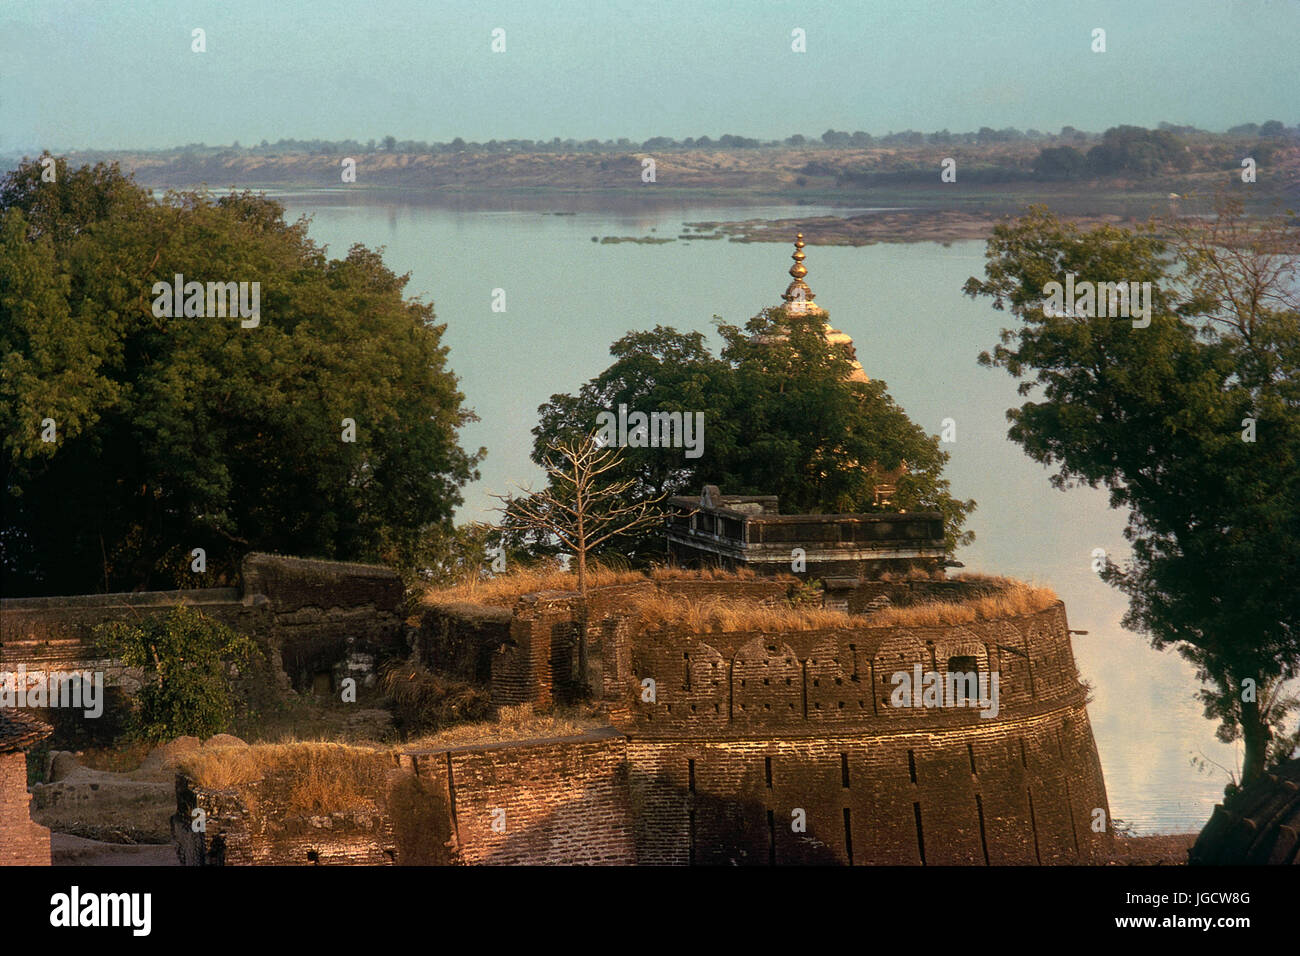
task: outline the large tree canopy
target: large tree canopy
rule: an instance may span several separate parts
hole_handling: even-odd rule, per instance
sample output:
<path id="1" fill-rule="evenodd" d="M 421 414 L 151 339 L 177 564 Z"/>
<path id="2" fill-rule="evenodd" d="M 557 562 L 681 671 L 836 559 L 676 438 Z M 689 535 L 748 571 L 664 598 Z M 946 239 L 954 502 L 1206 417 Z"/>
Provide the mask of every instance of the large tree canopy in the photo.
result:
<path id="1" fill-rule="evenodd" d="M 42 181 L 42 164 L 25 163 L 0 182 L 0 415 L 4 420 L 4 510 L 0 533 L 6 593 L 52 593 L 200 584 L 233 579 L 241 554 L 256 549 L 344 559 L 374 559 L 446 528 L 483 451 L 468 455 L 458 444 L 457 429 L 474 416 L 464 407 L 431 306 L 402 296 L 407 277 L 392 274 L 376 252 L 354 245 L 344 259 L 331 259 L 307 235 L 307 220 L 287 224 L 280 203 L 248 193 L 214 199 L 203 193 L 170 193 L 157 201 L 109 165 L 70 171 L 59 161 L 54 182 Z M 171 283 L 178 273 L 187 281 L 260 283 L 260 320 L 254 328 L 226 316 L 156 317 L 153 283 Z M 207 574 L 191 572 L 194 548 L 205 549 Z M 355 441 L 344 441 L 344 419 L 353 419 Z"/>
<path id="2" fill-rule="evenodd" d="M 1106 486 L 1113 506 L 1130 512 L 1125 532 L 1134 552 L 1126 568 L 1111 564 L 1103 575 L 1131 598 L 1125 625 L 1150 637 L 1155 648 L 1173 646 L 1197 667 L 1207 716 L 1220 720 L 1220 738 L 1245 740 L 1243 780 L 1260 775 L 1270 754 L 1285 757 L 1296 741 L 1275 736 L 1293 705 L 1281 688 L 1300 663 L 1300 322 L 1295 283 L 1300 234 L 1282 218 L 1262 225 L 1243 220 L 1240 205 L 1224 201 L 1213 218 L 1153 224 L 1133 230 L 1105 226 L 1085 233 L 1037 207 L 1019 221 L 997 226 L 989 243 L 985 280 L 969 279 L 966 293 L 991 297 L 996 308 L 1008 308 L 1021 324 L 1002 333 L 1002 344 L 980 358 L 1021 378 L 1020 393 L 1038 398 L 1008 412 L 1010 435 L 1035 461 L 1056 466 L 1055 486 Z M 1043 310 L 1047 283 L 1064 281 L 1069 273 L 1079 282 L 1151 282 L 1153 298 L 1149 325 L 1082 311 Z"/>
<path id="3" fill-rule="evenodd" d="M 851 359 L 842 348 L 826 341 L 823 316 L 797 316 L 781 308 L 765 310 L 742 327 L 718 323 L 724 347 L 719 358 L 710 353 L 700 332 L 684 333 L 660 326 L 649 332 L 632 332 L 612 344 L 613 364 L 573 394 L 557 394 L 539 408 L 540 422 L 535 429 L 534 460 L 544 464 L 549 444 L 592 434 L 597 428 L 597 416 L 625 404 L 630 411 L 704 413 L 703 454 L 692 459 L 682 448 L 626 447 L 620 476 L 637 478 L 636 493 L 645 497 L 698 491 L 706 483 L 719 485 L 728 494 L 779 494 L 784 513 L 840 513 L 878 510 L 874 489 L 906 460 L 908 471 L 899 482 L 891 509 L 942 511 L 949 550 L 974 538 L 961 527 L 975 503 L 952 498 L 941 470 L 949 456 L 891 400 L 884 383 L 850 381 Z"/>

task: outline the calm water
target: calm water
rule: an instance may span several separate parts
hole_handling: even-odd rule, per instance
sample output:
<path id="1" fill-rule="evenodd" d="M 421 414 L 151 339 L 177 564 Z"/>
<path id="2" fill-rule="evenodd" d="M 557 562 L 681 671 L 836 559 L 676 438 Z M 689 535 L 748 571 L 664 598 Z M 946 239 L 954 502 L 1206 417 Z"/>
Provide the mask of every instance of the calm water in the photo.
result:
<path id="1" fill-rule="evenodd" d="M 983 269 L 983 242 L 808 249 L 809 282 L 834 325 L 852 336 L 867 374 L 883 380 L 910 416 L 934 434 L 948 416 L 958 424 L 948 473 L 954 493 L 980 503 L 970 522 L 978 541 L 957 555 L 972 570 L 1013 575 L 1051 585 L 1065 600 L 1071 627 L 1089 632 L 1074 639 L 1081 675 L 1094 688 L 1090 712 L 1113 814 L 1141 835 L 1199 830 L 1222 795 L 1225 772 L 1199 773 L 1190 762 L 1196 754 L 1235 770 L 1238 747 L 1219 743 L 1195 701 L 1193 669 L 1171 653 L 1158 653 L 1119 626 L 1126 603 L 1089 569 L 1094 547 L 1124 556 L 1123 516 L 1108 509 L 1102 490 L 1053 491 L 1047 473 L 1006 439 L 1005 409 L 1021 403 L 1006 372 L 977 367 L 977 353 L 993 346 L 1005 315 L 960 294 L 962 283 Z M 714 314 L 738 325 L 778 299 L 788 280 L 790 246 L 700 241 L 653 245 L 592 243 L 592 235 L 678 236 L 682 222 L 825 214 L 816 207 L 642 207 L 558 215 L 540 209 L 453 209 L 324 193 L 287 197 L 289 216 L 312 215 L 312 235 L 340 257 L 354 241 L 386 249 L 386 261 L 397 273 L 411 272 L 407 293 L 434 302 L 464 394 L 482 421 L 463 430 L 464 447 L 488 447 L 481 481 L 468 488 L 460 519 L 495 519 L 487 493 L 541 477 L 528 458 L 537 407 L 555 392 L 570 392 L 609 364 L 608 346 L 626 331 L 662 324 L 711 333 Z M 492 289 L 506 290 L 506 313 L 491 311 Z"/>

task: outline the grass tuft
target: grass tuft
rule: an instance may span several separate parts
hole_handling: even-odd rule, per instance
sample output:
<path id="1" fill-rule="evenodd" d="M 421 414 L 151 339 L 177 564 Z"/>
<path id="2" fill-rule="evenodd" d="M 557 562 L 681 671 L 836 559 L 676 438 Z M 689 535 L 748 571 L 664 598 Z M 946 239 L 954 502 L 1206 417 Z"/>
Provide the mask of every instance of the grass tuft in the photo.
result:
<path id="1" fill-rule="evenodd" d="M 974 621 L 1018 617 L 1040 612 L 1060 600 L 1052 589 L 1012 580 L 988 578 L 979 583 L 1003 582 L 1002 589 L 994 593 L 960 602 L 941 601 L 907 606 L 885 608 L 859 619 L 859 626 L 873 627 L 928 626 L 944 626 L 969 623 Z"/>

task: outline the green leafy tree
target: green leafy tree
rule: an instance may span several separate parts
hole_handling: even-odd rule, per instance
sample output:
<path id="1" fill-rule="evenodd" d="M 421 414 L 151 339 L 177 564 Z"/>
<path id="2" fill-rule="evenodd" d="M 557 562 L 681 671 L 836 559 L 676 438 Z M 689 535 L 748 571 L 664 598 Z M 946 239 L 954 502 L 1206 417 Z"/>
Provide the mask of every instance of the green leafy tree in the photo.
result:
<path id="1" fill-rule="evenodd" d="M 1041 178 L 1067 180 L 1079 178 L 1084 171 L 1086 164 L 1085 155 L 1078 150 L 1068 145 L 1055 147 L 1044 147 L 1034 161 L 1033 169 Z"/>
<path id="2" fill-rule="evenodd" d="M 281 204 L 250 192 L 215 199 L 203 193 L 170 193 L 156 201 L 112 166 L 67 170 L 60 160 L 55 182 L 42 182 L 40 163 L 25 163 L 0 182 L 0 417 L 10 424 L 3 443 L 4 509 L 0 532 L 7 592 L 64 593 L 234 581 L 241 555 L 255 549 L 351 560 L 375 560 L 386 547 L 410 554 L 437 529 L 446 529 L 483 452 L 468 454 L 458 446 L 457 430 L 474 417 L 463 403 L 431 305 L 403 297 L 407 277 L 391 273 L 377 252 L 353 245 L 344 259 L 331 259 L 307 237 L 307 221 L 285 223 Z M 202 282 L 258 282 L 260 323 L 245 329 L 237 317 L 156 317 L 153 283 L 171 284 L 175 275 Z M 193 548 L 204 548 L 209 575 L 200 579 L 190 571 Z M 353 441 L 344 441 L 344 418 L 354 423 Z"/>
<path id="3" fill-rule="evenodd" d="M 144 673 L 131 723 L 132 734 L 144 740 L 167 740 L 186 735 L 205 738 L 228 729 L 236 713 L 237 699 L 231 678 L 251 662 L 258 649 L 252 640 L 182 604 L 165 616 L 142 617 L 138 622 L 113 622 L 99 628 L 104 649 L 130 667 L 138 668 Z"/>
<path id="4" fill-rule="evenodd" d="M 1093 174 L 1100 175 L 1133 174 L 1140 176 L 1152 176 L 1165 171 L 1186 171 L 1192 167 L 1192 157 L 1182 139 L 1168 130 L 1148 130 L 1141 127 L 1123 125 L 1106 130 L 1101 143 L 1089 150 L 1086 156 L 1087 167 Z"/>
<path id="5" fill-rule="evenodd" d="M 572 394 L 556 394 L 540 409 L 532 458 L 543 465 L 550 444 L 592 432 L 599 415 L 625 404 L 629 411 L 703 413 L 705 426 L 702 455 L 687 459 L 683 449 L 627 447 L 616 476 L 633 480 L 630 493 L 644 497 L 696 492 L 708 482 L 737 494 L 778 494 L 787 513 L 878 511 L 875 491 L 889 473 L 907 464 L 890 508 L 942 511 L 950 551 L 974 538 L 962 527 L 975 502 L 953 498 L 941 471 L 949 456 L 892 401 L 883 382 L 851 381 L 851 357 L 825 338 L 823 318 L 789 316 L 784 309 L 768 309 L 741 328 L 719 323 L 724 346 L 720 358 L 710 353 L 700 333 L 683 333 L 661 326 L 650 332 L 633 332 L 612 344 L 613 365 Z M 629 554 L 629 542 L 617 541 L 620 554 Z"/>
<path id="6" fill-rule="evenodd" d="M 1037 206 L 1017 222 L 997 226 L 988 247 L 985 280 L 968 279 L 966 293 L 991 297 L 995 308 L 1010 310 L 1020 325 L 1002 332 L 1001 344 L 979 359 L 1020 379 L 1020 393 L 1039 398 L 1008 411 L 1009 435 L 1037 462 L 1056 466 L 1055 487 L 1105 486 L 1113 507 L 1127 510 L 1132 559 L 1123 569 L 1110 562 L 1102 576 L 1130 598 L 1124 625 L 1149 637 L 1155 648 L 1173 647 L 1196 667 L 1206 716 L 1218 720 L 1221 740 L 1243 739 L 1243 782 L 1260 776 L 1290 703 L 1281 690 L 1300 662 L 1300 318 L 1295 293 L 1297 231 L 1285 218 L 1261 224 L 1244 221 L 1239 203 L 1221 201 L 1215 217 L 1167 222 L 1161 239 L 1154 223 L 1132 230 L 1108 226 L 1084 232 Z M 1130 319 L 1044 314 L 1044 285 L 1070 273 L 1080 282 L 1152 282 L 1151 325 L 1138 329 Z"/>
<path id="7" fill-rule="evenodd" d="M 721 324 L 718 329 L 725 343 L 722 357 L 731 369 L 729 394 L 721 396 L 727 415 L 719 424 L 723 439 L 713 481 L 740 494 L 779 494 L 783 510 L 793 513 L 843 513 L 882 510 L 935 510 L 944 514 L 946 542 L 950 552 L 975 537 L 962 527 L 975 502 L 953 498 L 941 471 L 950 456 L 893 401 L 883 380 L 854 381 L 852 358 L 843 347 L 829 343 L 824 333 L 826 315 L 789 315 L 784 308 L 766 309 L 742 328 Z M 905 464 L 906 468 L 888 505 L 876 505 L 876 489 Z M 702 485 L 702 468 L 693 484 Z"/>

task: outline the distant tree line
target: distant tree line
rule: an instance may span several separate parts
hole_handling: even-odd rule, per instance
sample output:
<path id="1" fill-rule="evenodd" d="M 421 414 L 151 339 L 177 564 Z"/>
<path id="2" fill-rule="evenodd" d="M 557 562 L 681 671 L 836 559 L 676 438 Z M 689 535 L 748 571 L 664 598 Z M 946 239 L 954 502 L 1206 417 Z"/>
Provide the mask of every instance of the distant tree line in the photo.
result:
<path id="1" fill-rule="evenodd" d="M 1099 136 L 1067 125 L 1055 134 L 1009 127 L 998 130 L 985 126 L 976 131 L 952 132 L 947 129 L 926 133 L 910 129 L 879 135 L 828 129 L 818 137 L 797 133 L 783 139 L 761 139 L 731 134 L 678 138 L 659 135 L 639 142 L 628 138 L 579 140 L 568 138 L 467 141 L 458 136 L 449 142 L 432 142 L 412 139 L 400 140 L 391 135 L 366 141 L 283 138 L 273 143 L 264 139 L 255 146 L 243 146 L 237 141 L 228 146 L 193 143 L 171 149 L 127 152 L 172 153 L 195 155 L 361 155 L 379 153 L 511 153 L 638 152 L 675 149 L 746 149 L 796 147 L 843 149 L 888 146 L 966 145 L 971 146 L 1024 142 L 1084 145 L 1100 140 L 1110 149 L 1116 144 L 1105 144 L 1105 138 L 1122 140 L 1127 150 L 1159 150 L 1166 137 L 1300 139 L 1300 124 L 1290 128 L 1277 119 L 1260 124 L 1250 123 L 1234 126 L 1225 133 L 1215 133 L 1190 126 L 1161 122 L 1154 131 L 1132 126 L 1118 126 Z M 1145 160 L 1126 155 L 1117 161 L 1143 165 Z M 1148 139 L 1143 142 L 1130 130 L 1146 134 Z M 1047 164 L 1069 161 L 1058 156 Z M 1045 149 L 1063 149 L 1060 144 Z"/>
<path id="2" fill-rule="evenodd" d="M 1124 125 L 1108 129 L 1099 142 L 1085 152 L 1071 145 L 1045 146 L 1034 161 L 1033 170 L 1039 178 L 1061 180 L 1122 175 L 1148 177 L 1164 173 L 1187 172 L 1197 164 L 1187 140 L 1196 131 L 1161 123 L 1161 128 L 1154 130 Z M 1277 141 L 1289 134 L 1280 121 L 1270 121 L 1262 125 L 1248 124 L 1232 128 L 1228 135 L 1232 137 L 1258 138 L 1262 140 L 1247 149 L 1211 150 L 1207 157 L 1212 168 L 1237 168 L 1245 155 L 1251 155 L 1259 163 L 1268 163 L 1277 152 Z"/>

